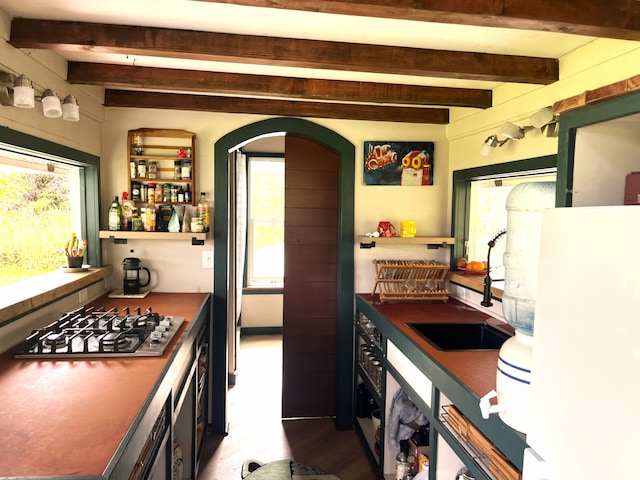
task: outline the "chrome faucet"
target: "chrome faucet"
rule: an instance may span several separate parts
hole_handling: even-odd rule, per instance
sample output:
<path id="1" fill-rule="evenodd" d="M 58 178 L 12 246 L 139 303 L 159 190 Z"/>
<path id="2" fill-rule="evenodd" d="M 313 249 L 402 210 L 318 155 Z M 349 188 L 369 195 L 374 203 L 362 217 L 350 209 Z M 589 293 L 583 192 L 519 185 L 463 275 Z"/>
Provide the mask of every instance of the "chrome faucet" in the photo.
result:
<path id="1" fill-rule="evenodd" d="M 484 279 L 484 290 L 483 299 L 481 303 L 482 306 L 489 307 L 493 305 L 491 301 L 492 295 L 491 287 L 490 266 L 490 260 L 491 250 L 495 245 L 496 241 L 502 236 L 507 233 L 507 229 L 501 229 L 488 243 L 487 266 L 487 271 L 486 275 Z"/>

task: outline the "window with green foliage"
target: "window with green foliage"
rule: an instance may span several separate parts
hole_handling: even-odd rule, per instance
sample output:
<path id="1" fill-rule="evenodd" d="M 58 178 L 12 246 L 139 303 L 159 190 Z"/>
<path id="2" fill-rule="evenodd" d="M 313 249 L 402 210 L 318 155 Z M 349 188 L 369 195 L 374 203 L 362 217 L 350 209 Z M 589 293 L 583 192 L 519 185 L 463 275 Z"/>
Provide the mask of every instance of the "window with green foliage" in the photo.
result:
<path id="1" fill-rule="evenodd" d="M 251 156 L 248 161 L 248 218 L 247 241 L 247 285 L 252 286 L 282 286 L 284 273 L 284 197 L 285 193 L 284 182 L 285 169 L 284 158 L 265 157 Z"/>
<path id="2" fill-rule="evenodd" d="M 453 172 L 453 234 L 455 241 L 453 265 L 455 266 L 456 259 L 463 257 L 471 261 L 485 261 L 488 253 L 488 242 L 502 229 L 507 227 L 506 222 L 507 218 L 506 201 L 508 194 L 515 185 L 529 181 L 555 181 L 557 156 L 550 156 L 473 168 Z M 506 245 L 504 240 L 497 242 L 491 254 L 492 277 L 499 279 L 504 278 L 502 259 Z"/>
<path id="3" fill-rule="evenodd" d="M 73 232 L 80 227 L 77 187 L 79 180 L 79 168 L 50 160 L 46 160 L 25 154 L 19 154 L 5 150 L 0 152 L 0 231 L 4 232 L 0 238 L 0 287 L 55 270 L 66 263 L 63 251 L 65 243 Z"/>
<path id="4" fill-rule="evenodd" d="M 101 251 L 99 241 L 99 181 L 100 159 L 96 156 L 4 127 L 0 129 L 0 233 L 0 302 L 5 307 L 11 305 L 16 292 L 45 291 L 49 281 L 56 283 L 55 276 L 45 275 L 66 265 L 65 244 L 74 232 L 80 238 L 89 240 L 84 256 L 85 262 L 93 266 L 101 266 Z"/>

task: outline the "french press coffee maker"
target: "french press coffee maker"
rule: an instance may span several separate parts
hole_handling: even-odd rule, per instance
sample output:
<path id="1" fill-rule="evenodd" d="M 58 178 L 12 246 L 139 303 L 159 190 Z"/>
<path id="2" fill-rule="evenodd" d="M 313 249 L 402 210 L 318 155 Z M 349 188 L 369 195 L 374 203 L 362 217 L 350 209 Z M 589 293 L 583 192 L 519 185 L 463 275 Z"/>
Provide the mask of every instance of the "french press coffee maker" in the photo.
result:
<path id="1" fill-rule="evenodd" d="M 123 267 L 123 293 L 126 295 L 136 295 L 141 293 L 141 288 L 149 285 L 151 278 L 149 269 L 140 265 L 140 259 L 132 256 L 124 259 L 122 263 Z M 147 278 L 145 283 L 141 283 L 140 276 L 141 269 L 142 270 L 146 271 Z M 135 250 L 131 250 L 132 255 Z"/>

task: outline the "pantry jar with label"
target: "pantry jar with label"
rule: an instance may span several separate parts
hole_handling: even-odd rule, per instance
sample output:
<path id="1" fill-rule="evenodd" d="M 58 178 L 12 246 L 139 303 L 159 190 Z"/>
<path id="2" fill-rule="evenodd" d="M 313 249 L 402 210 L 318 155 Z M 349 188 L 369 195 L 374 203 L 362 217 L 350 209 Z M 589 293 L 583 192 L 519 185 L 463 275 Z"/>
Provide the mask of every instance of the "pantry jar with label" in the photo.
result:
<path id="1" fill-rule="evenodd" d="M 191 179 L 191 160 L 182 160 L 181 172 L 181 176 L 183 180 L 187 180 Z"/>
<path id="2" fill-rule="evenodd" d="M 147 173 L 146 162 L 145 160 L 139 160 L 138 163 L 137 168 L 138 178 L 145 178 L 147 177 Z"/>

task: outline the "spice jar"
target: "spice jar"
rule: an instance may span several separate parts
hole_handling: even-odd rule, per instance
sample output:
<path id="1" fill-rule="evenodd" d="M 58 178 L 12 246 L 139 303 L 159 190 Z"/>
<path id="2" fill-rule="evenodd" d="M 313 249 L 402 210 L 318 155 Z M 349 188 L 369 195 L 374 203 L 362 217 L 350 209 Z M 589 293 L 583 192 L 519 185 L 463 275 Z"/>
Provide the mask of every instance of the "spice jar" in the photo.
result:
<path id="1" fill-rule="evenodd" d="M 174 163 L 174 177 L 173 175 L 174 180 L 181 180 L 182 178 L 182 162 L 179 160 L 175 160 Z"/>
<path id="2" fill-rule="evenodd" d="M 139 160 L 138 163 L 137 167 L 138 177 L 141 178 L 147 178 L 146 161 L 144 160 Z"/>
<path id="3" fill-rule="evenodd" d="M 147 199 L 148 203 L 155 203 L 155 191 L 156 185 L 153 183 L 149 183 L 148 186 L 147 190 L 148 194 L 147 195 Z"/>
<path id="4" fill-rule="evenodd" d="M 181 174 L 182 178 L 183 179 L 188 180 L 186 179 L 191 179 L 191 160 L 182 160 Z"/>

